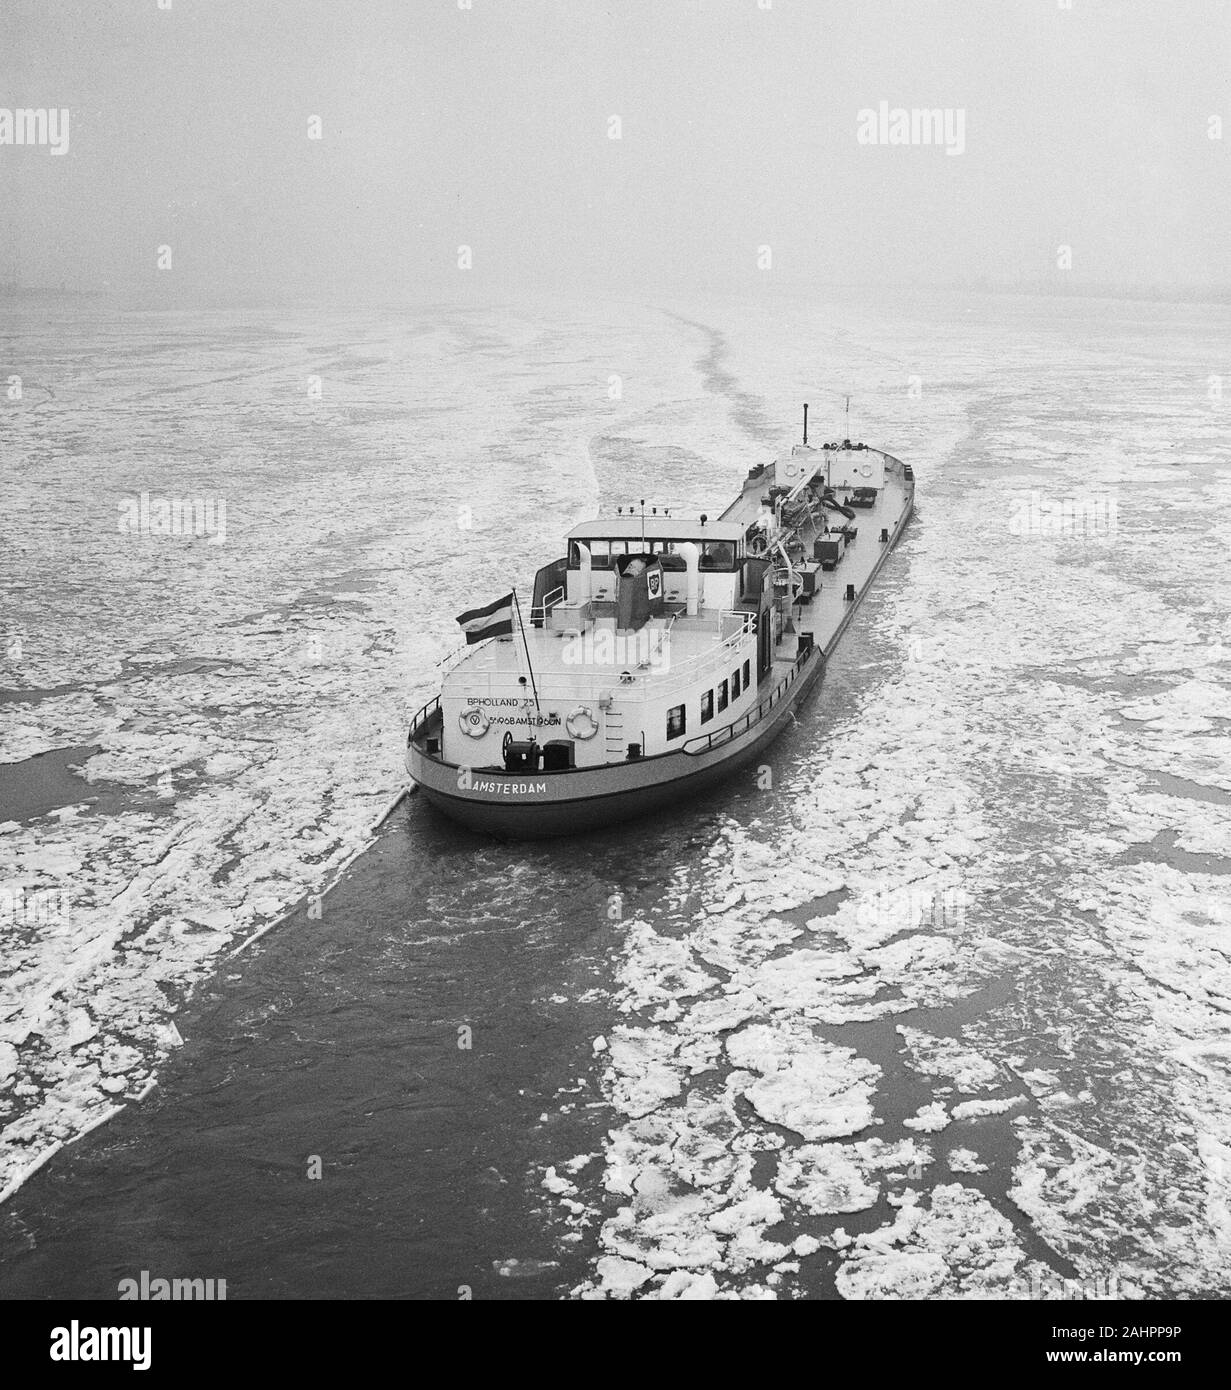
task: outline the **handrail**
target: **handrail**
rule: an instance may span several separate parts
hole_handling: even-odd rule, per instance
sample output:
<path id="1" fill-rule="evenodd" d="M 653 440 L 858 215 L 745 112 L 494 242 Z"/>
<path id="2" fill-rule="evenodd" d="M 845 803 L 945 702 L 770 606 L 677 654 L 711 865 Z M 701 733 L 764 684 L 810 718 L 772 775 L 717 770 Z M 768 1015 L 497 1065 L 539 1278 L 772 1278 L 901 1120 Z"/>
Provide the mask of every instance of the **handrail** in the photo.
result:
<path id="1" fill-rule="evenodd" d="M 645 762 L 677 756 L 681 753 L 696 756 L 731 740 L 760 723 L 781 700 L 782 695 L 793 683 L 814 652 L 823 663 L 824 658 L 819 648 L 813 646 L 798 655 L 791 669 L 770 694 L 760 701 L 755 711 L 749 711 L 732 723 L 709 734 L 696 736 L 680 748 L 642 757 Z M 412 722 L 408 743 L 425 730 L 441 701 L 437 696 L 419 711 Z M 555 775 L 564 775 L 568 772 L 595 771 L 594 767 L 558 770 Z M 642 730 L 642 746 L 645 747 L 645 736 Z"/>
<path id="2" fill-rule="evenodd" d="M 467 653 L 473 650 L 473 646 L 469 644 L 462 644 L 451 651 L 434 664 L 440 672 L 442 679 Z"/>
<path id="3" fill-rule="evenodd" d="M 725 665 L 730 661 L 732 653 L 737 651 L 745 638 L 755 631 L 757 615 L 736 610 L 726 610 L 719 614 L 720 618 L 736 617 L 740 619 L 740 626 L 716 646 L 678 667 L 673 664 L 672 678 L 654 682 L 652 689 L 655 696 L 670 694 L 683 685 L 691 684 L 704 675 L 707 670 Z M 639 683 L 647 685 L 651 677 L 638 677 Z"/>
<path id="4" fill-rule="evenodd" d="M 407 742 L 412 742 L 419 733 L 426 728 L 434 712 L 440 708 L 440 696 L 438 695 L 423 706 L 415 715 L 411 722 Z"/>
<path id="5" fill-rule="evenodd" d="M 789 672 L 781 680 L 770 695 L 761 700 L 754 711 L 750 710 L 738 719 L 720 729 L 687 741 L 682 748 L 683 753 L 695 756 L 705 753 L 715 746 L 729 741 L 758 724 L 780 700 L 782 695 L 793 683 L 811 653 L 819 649 L 813 646 L 798 654 Z"/>
<path id="6" fill-rule="evenodd" d="M 621 698 L 668 695 L 703 678 L 708 671 L 726 665 L 748 636 L 756 631 L 757 614 L 738 610 L 722 610 L 718 615 L 720 626 L 726 620 L 736 620 L 739 626 L 719 643 L 681 664 L 673 662 L 670 674 L 662 676 L 632 672 L 630 681 L 620 683 Z M 575 673 L 539 673 L 537 679 L 540 697 L 558 699 L 585 699 L 595 694 L 592 685 L 593 668 L 578 667 Z M 503 639 L 491 638 L 478 645 L 463 645 L 437 663 L 442 679 L 468 655 L 476 655 L 491 643 Z M 678 614 L 671 614 L 664 628 L 651 630 L 657 636 L 656 651 L 660 651 L 669 640 Z M 486 680 L 489 692 L 497 681 L 503 686 L 504 678 L 496 672 L 474 672 L 471 678 L 480 685 Z M 620 670 L 612 668 L 612 680 L 619 678 Z"/>
<path id="7" fill-rule="evenodd" d="M 531 606 L 530 610 L 532 622 L 545 620 L 551 609 L 563 601 L 566 593 L 564 586 L 558 586 L 546 594 L 541 604 Z"/>
<path id="8" fill-rule="evenodd" d="M 621 669 L 613 666 L 610 673 L 612 682 L 619 680 L 620 698 L 668 695 L 703 678 L 711 668 L 717 670 L 729 663 L 741 645 L 756 628 L 756 615 L 735 610 L 725 610 L 719 617 L 738 619 L 739 627 L 721 642 L 682 663 L 673 662 L 669 673 L 659 676 L 632 670 L 628 681 L 620 680 Z M 584 699 L 595 697 L 594 667 L 577 666 L 574 671 L 537 673 L 537 688 L 541 698 L 564 699 Z M 471 678 L 476 684 L 469 693 L 476 693 L 485 682 L 489 690 L 499 685 L 502 691 L 507 678 L 499 672 L 474 672 Z M 672 623 L 663 628 L 650 630 L 656 639 L 654 650 L 659 652 L 669 640 Z"/>

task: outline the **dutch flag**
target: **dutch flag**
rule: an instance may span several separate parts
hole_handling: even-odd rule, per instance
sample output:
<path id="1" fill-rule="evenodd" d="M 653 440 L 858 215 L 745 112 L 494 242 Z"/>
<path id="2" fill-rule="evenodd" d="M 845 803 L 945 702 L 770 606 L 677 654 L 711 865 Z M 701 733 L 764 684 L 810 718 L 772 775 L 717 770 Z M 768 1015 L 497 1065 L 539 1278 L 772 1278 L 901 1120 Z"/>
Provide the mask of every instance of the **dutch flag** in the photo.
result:
<path id="1" fill-rule="evenodd" d="M 466 611 L 456 619 L 465 632 L 467 645 L 473 644 L 491 637 L 512 635 L 514 597 L 511 593 L 483 607 Z"/>

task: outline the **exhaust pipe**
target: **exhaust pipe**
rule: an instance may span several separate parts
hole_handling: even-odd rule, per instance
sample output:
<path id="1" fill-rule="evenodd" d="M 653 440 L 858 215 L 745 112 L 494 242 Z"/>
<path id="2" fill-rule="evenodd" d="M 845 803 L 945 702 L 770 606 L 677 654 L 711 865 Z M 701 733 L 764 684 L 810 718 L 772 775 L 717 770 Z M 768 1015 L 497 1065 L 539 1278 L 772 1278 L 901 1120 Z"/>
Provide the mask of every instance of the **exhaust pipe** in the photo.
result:
<path id="1" fill-rule="evenodd" d="M 692 542 L 682 542 L 677 551 L 684 556 L 686 567 L 686 616 L 696 616 L 698 612 L 699 594 L 699 560 L 700 554 L 698 546 Z"/>
<path id="2" fill-rule="evenodd" d="M 593 596 L 592 577 L 592 557 L 589 548 L 581 542 L 576 542 L 580 564 L 578 583 L 578 601 L 585 603 L 590 602 Z"/>

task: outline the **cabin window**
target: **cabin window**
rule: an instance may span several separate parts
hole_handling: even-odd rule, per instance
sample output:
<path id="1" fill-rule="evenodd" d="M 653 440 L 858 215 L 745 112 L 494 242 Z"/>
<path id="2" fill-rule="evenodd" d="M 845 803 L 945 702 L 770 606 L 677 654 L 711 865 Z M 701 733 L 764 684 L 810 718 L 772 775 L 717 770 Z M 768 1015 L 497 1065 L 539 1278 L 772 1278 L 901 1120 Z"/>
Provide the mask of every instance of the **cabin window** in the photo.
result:
<path id="1" fill-rule="evenodd" d="M 733 674 L 731 678 L 731 696 L 733 700 L 738 699 L 741 693 L 741 675 L 738 668 Z"/>
<path id="2" fill-rule="evenodd" d="M 596 540 L 588 542 L 591 553 L 592 567 L 596 569 L 610 569 L 611 563 L 609 542 L 604 540 Z"/>
<path id="3" fill-rule="evenodd" d="M 714 571 L 732 571 L 735 566 L 735 548 L 732 541 L 704 541 L 701 547 L 700 569 Z"/>
<path id="4" fill-rule="evenodd" d="M 628 542 L 621 540 L 613 540 L 608 543 L 613 560 L 628 554 Z"/>
<path id="5" fill-rule="evenodd" d="M 685 706 L 681 704 L 669 709 L 667 713 L 667 719 L 666 738 L 670 740 L 680 737 L 686 732 Z"/>
<path id="6" fill-rule="evenodd" d="M 714 695 L 712 690 L 703 693 L 701 697 L 701 708 L 700 719 L 701 723 L 709 722 L 713 718 L 714 710 Z"/>
<path id="7" fill-rule="evenodd" d="M 746 660 L 743 664 L 743 681 L 746 689 L 750 687 L 750 661 Z"/>
<path id="8" fill-rule="evenodd" d="M 724 679 L 718 684 L 718 697 L 717 708 L 720 713 L 728 707 L 728 681 Z"/>

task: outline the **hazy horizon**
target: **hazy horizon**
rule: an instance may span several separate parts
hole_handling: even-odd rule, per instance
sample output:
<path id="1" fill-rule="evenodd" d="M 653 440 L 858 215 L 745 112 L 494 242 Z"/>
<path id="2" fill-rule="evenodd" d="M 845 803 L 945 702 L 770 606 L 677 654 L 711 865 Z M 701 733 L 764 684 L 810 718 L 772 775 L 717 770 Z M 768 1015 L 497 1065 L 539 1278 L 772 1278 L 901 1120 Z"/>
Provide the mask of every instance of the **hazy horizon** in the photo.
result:
<path id="1" fill-rule="evenodd" d="M 0 279 L 116 293 L 170 306 L 298 297 L 486 301 L 522 294 L 758 293 L 847 284 L 1222 288 L 1231 283 L 1231 134 L 1228 72 L 1231 7 L 1226 1 L 1032 0 L 807 4 L 783 0 L 627 0 L 614 12 L 589 0 L 474 0 L 467 10 L 456 0 L 263 0 L 258 10 L 236 0 L 133 0 L 85 10 L 67 0 L 9 0 L 0 74 Z M 9 112 L 68 109 L 63 148 L 2 142 Z M 887 143 L 884 114 L 871 138 L 866 116 L 887 111 L 946 113 L 933 143 Z"/>

